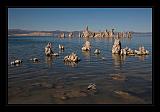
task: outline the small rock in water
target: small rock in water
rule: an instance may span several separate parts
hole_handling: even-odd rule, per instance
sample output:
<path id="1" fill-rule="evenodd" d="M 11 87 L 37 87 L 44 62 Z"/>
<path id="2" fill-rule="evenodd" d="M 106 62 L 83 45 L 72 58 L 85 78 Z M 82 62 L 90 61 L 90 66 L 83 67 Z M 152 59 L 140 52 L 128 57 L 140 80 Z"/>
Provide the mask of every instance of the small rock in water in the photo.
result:
<path id="1" fill-rule="evenodd" d="M 135 52 L 130 48 L 127 47 L 122 49 L 121 50 L 120 54 L 122 55 L 126 55 L 133 56 L 135 55 Z"/>
<path id="2" fill-rule="evenodd" d="M 96 85 L 92 83 L 90 84 L 89 85 L 87 89 L 90 90 L 96 90 Z"/>
<path id="3" fill-rule="evenodd" d="M 34 58 L 33 61 L 38 61 L 38 58 Z"/>
<path id="4" fill-rule="evenodd" d="M 38 62 L 39 61 L 38 58 L 32 58 L 34 59 L 29 59 L 34 62 Z"/>
<path id="5" fill-rule="evenodd" d="M 82 51 L 90 51 L 91 47 L 91 45 L 89 41 L 86 41 L 82 48 Z"/>
<path id="6" fill-rule="evenodd" d="M 59 44 L 59 49 L 64 50 L 64 46 Z"/>
<path id="7" fill-rule="evenodd" d="M 49 42 L 45 48 L 45 52 L 46 56 L 50 56 L 54 53 L 53 52 L 51 48 L 52 46 L 50 42 Z"/>
<path id="8" fill-rule="evenodd" d="M 115 80 L 125 80 L 126 79 L 125 76 L 119 75 L 120 74 L 116 74 L 112 76 L 112 79 Z"/>
<path id="9" fill-rule="evenodd" d="M 123 96 L 129 96 L 129 93 L 121 91 L 113 91 L 117 94 Z"/>
<path id="10" fill-rule="evenodd" d="M 21 64 L 22 62 L 22 60 L 14 60 L 16 61 L 12 61 L 11 64 L 12 65 Z"/>
<path id="11" fill-rule="evenodd" d="M 67 62 L 65 61 L 72 62 L 76 62 L 80 61 L 80 59 L 74 52 L 69 55 L 64 57 L 64 61 Z"/>
<path id="12" fill-rule="evenodd" d="M 97 49 L 93 52 L 96 54 L 100 54 L 100 50 L 98 49 Z"/>
<path id="13" fill-rule="evenodd" d="M 96 85 L 92 83 L 90 84 L 89 85 L 87 89 L 88 90 L 87 93 L 89 95 L 95 95 L 97 93 L 96 86 Z"/>
<path id="14" fill-rule="evenodd" d="M 104 57 L 102 57 L 102 60 L 106 60 L 106 58 Z"/>
<path id="15" fill-rule="evenodd" d="M 33 86 L 39 86 L 39 87 L 43 85 L 40 83 L 34 83 L 30 85 Z"/>
<path id="16" fill-rule="evenodd" d="M 15 63 L 18 64 L 22 63 L 22 60 L 15 60 Z"/>
<path id="17" fill-rule="evenodd" d="M 13 61 L 12 60 L 11 65 L 14 65 L 16 63 Z"/>
<path id="18" fill-rule="evenodd" d="M 66 96 L 62 96 L 61 98 L 62 100 L 66 100 L 68 98 Z"/>
<path id="19" fill-rule="evenodd" d="M 139 50 L 135 50 L 135 53 L 138 55 L 148 55 L 149 53 L 150 52 L 143 47 L 139 47 Z"/>

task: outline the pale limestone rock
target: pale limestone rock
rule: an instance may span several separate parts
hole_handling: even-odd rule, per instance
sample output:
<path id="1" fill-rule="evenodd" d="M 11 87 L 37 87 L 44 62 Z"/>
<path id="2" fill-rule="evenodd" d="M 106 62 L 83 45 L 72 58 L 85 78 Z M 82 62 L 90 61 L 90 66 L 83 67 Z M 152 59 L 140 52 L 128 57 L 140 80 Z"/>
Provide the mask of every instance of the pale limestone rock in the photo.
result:
<path id="1" fill-rule="evenodd" d="M 97 49 L 93 52 L 96 54 L 100 54 L 100 50 L 98 49 Z"/>
<path id="2" fill-rule="evenodd" d="M 11 64 L 12 65 L 21 64 L 22 62 L 22 60 L 14 60 L 16 61 L 12 61 Z"/>
<path id="3" fill-rule="evenodd" d="M 60 38 L 64 38 L 65 36 L 64 32 L 63 34 L 62 32 L 59 36 Z"/>
<path id="4" fill-rule="evenodd" d="M 73 52 L 74 53 L 72 53 L 69 55 L 64 57 L 64 61 L 75 62 L 81 61 L 80 60 L 77 55 Z"/>
<path id="5" fill-rule="evenodd" d="M 121 50 L 121 43 L 119 39 L 115 39 L 114 44 L 112 48 L 112 53 L 115 54 L 120 54 Z"/>
<path id="6" fill-rule="evenodd" d="M 121 53 L 119 54 L 124 55 L 128 54 L 127 53 L 127 50 L 125 49 L 121 49 Z"/>
<path id="7" fill-rule="evenodd" d="M 50 42 L 49 42 L 45 48 L 45 54 L 48 56 L 50 56 L 53 52 L 51 48 L 52 48 L 52 46 Z"/>
<path id="8" fill-rule="evenodd" d="M 135 53 L 139 55 L 148 55 L 149 53 L 150 52 L 143 47 L 139 47 L 139 51 L 137 50 L 135 50 Z"/>
<path id="9" fill-rule="evenodd" d="M 88 85 L 90 86 L 87 87 L 88 90 L 96 90 L 96 85 L 92 83 Z"/>
<path id="10" fill-rule="evenodd" d="M 72 37 L 73 35 L 72 31 L 71 33 L 68 34 L 68 37 Z"/>
<path id="11" fill-rule="evenodd" d="M 89 41 L 86 41 L 83 47 L 82 48 L 83 51 L 90 51 L 91 45 Z"/>
<path id="12" fill-rule="evenodd" d="M 49 44 L 45 47 L 45 52 L 46 56 L 59 56 L 59 54 L 58 53 L 54 53 L 51 48 L 52 48 L 51 45 L 51 43 L 47 43 Z"/>

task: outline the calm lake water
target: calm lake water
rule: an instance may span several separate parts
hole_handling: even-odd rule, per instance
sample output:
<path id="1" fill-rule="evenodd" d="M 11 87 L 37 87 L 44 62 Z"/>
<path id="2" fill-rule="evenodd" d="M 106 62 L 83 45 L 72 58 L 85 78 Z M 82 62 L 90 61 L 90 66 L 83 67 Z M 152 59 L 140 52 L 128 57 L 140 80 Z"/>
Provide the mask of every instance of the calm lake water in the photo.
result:
<path id="1" fill-rule="evenodd" d="M 110 39 L 100 39 L 96 38 L 88 39 L 91 43 L 92 47 L 90 52 L 82 52 L 81 48 L 85 41 L 85 39 L 77 37 L 69 38 L 45 37 L 8 37 L 8 103 L 11 104 L 151 104 L 152 102 L 152 34 L 134 34 L 131 39 L 125 38 L 121 39 L 121 43 L 123 48 L 127 46 L 132 49 L 138 49 L 139 45 L 144 45 L 145 49 L 149 50 L 150 54 L 145 56 L 123 56 L 113 55 L 111 51 L 114 40 Z M 46 57 L 44 53 L 44 48 L 48 42 L 52 42 L 53 50 L 61 55 L 57 57 Z M 81 61 L 77 63 L 64 63 L 63 58 L 73 52 L 74 52 L 80 57 Z M 19 66 L 11 66 L 10 62 L 16 59 L 22 59 L 23 63 Z M 90 83 L 95 83 L 97 88 L 96 92 L 88 91 L 87 88 Z M 112 77 L 117 74 L 123 77 L 125 79 L 119 80 L 113 79 Z M 40 60 L 38 63 L 34 63 L 28 59 L 36 57 Z M 65 46 L 65 51 L 60 51 L 58 47 L 59 43 Z M 94 54 L 94 50 L 98 47 L 101 51 L 101 54 L 97 55 Z"/>

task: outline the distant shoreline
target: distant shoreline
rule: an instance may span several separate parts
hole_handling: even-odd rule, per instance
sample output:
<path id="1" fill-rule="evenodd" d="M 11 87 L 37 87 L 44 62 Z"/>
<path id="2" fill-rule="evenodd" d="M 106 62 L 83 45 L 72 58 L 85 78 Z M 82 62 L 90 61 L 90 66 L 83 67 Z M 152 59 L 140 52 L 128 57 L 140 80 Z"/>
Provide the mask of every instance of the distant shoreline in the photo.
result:
<path id="1" fill-rule="evenodd" d="M 62 31 L 58 30 L 54 31 L 31 31 L 27 30 L 15 29 L 8 29 L 8 36 L 45 36 L 43 37 L 48 36 L 55 36 L 61 34 L 61 33 L 68 34 L 71 32 L 67 31 Z M 152 32 L 133 32 L 132 30 L 132 34 L 152 34 Z M 71 31 L 72 33 L 78 35 L 80 33 L 82 33 L 82 31 Z"/>

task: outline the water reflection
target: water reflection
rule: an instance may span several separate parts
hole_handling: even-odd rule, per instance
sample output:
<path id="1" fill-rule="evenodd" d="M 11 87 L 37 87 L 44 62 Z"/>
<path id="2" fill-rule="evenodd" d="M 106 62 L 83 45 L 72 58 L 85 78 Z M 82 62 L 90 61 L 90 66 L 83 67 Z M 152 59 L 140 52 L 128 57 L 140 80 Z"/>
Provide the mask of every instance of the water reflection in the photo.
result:
<path id="1" fill-rule="evenodd" d="M 60 55 L 62 53 L 64 53 L 64 50 L 59 50 Z"/>
<path id="2" fill-rule="evenodd" d="M 104 40 L 108 42 L 111 42 L 115 40 L 112 38 L 93 38 L 97 41 L 104 41 Z"/>
<path id="3" fill-rule="evenodd" d="M 77 67 L 78 63 L 76 62 L 64 62 L 65 65 L 73 67 Z"/>
<path id="4" fill-rule="evenodd" d="M 72 38 L 70 41 L 69 38 L 56 38 L 48 37 L 44 38 L 40 37 L 33 37 L 33 41 L 34 42 L 29 43 L 23 42 L 21 46 L 13 39 L 9 39 L 8 54 L 8 64 L 9 62 L 8 71 L 8 90 L 12 97 L 9 97 L 8 102 L 11 103 L 39 103 L 40 99 L 42 104 L 47 102 L 56 104 L 57 103 L 103 103 L 108 104 L 122 103 L 122 104 L 126 103 L 130 104 L 137 103 L 142 103 L 138 100 L 134 100 L 138 98 L 132 97 L 133 95 L 140 97 L 145 100 L 145 103 L 152 103 L 152 72 L 152 55 L 144 56 L 122 56 L 114 54 L 111 54 L 111 51 L 114 40 L 114 38 L 93 38 L 87 39 L 92 43 L 92 47 L 90 52 L 82 52 L 81 50 L 82 46 L 85 41 L 82 40 L 85 38 Z M 63 44 L 65 47 L 65 52 L 58 57 L 48 57 L 44 56 L 42 49 L 48 41 L 56 43 L 54 49 L 58 52 L 64 52 L 58 49 L 58 44 Z M 97 86 L 98 94 L 96 94 L 96 97 L 92 96 L 81 98 L 82 95 L 88 95 L 88 93 L 78 92 L 82 89 L 86 90 L 89 82 L 94 82 Z M 63 63 L 63 58 L 67 55 L 74 51 L 81 59 L 80 63 L 70 62 Z M 139 41 L 139 37 L 136 37 L 131 40 L 131 44 L 126 37 L 123 41 L 122 40 L 123 44 L 122 48 L 126 47 L 126 43 L 127 44 L 131 45 L 127 47 L 136 48 Z M 10 61 L 15 60 L 14 56 L 19 58 L 17 59 L 22 59 L 25 61 L 22 65 L 22 67 L 18 67 L 10 68 Z M 33 57 L 37 57 L 41 60 L 39 64 L 33 65 L 31 61 L 26 61 L 32 57 L 33 52 L 35 53 Z M 146 37 L 142 38 L 147 49 L 151 50 L 151 42 Z M 102 52 L 98 55 L 94 53 L 95 48 L 99 48 Z M 25 84 L 22 88 L 29 91 L 22 92 L 16 88 L 21 87 L 25 82 Z M 32 43 L 36 44 L 35 45 L 34 50 L 31 50 L 28 49 Z M 127 99 L 123 97 L 126 91 L 130 95 Z M 24 44 L 23 53 L 17 51 Z M 28 97 L 21 95 L 23 94 L 28 94 L 32 95 Z M 18 39 L 21 39 L 32 38 L 32 37 L 22 37 Z M 40 52 L 35 52 L 33 51 L 38 50 Z M 69 99 L 63 100 L 68 97 L 69 95 Z M 60 75 L 65 73 L 68 75 Z M 133 78 L 130 74 L 134 74 Z M 51 96 L 57 97 L 55 99 Z M 34 71 L 38 69 L 40 71 Z M 103 85 L 107 85 L 104 88 Z M 137 64 L 132 64 L 134 62 Z M 95 69 L 98 67 L 100 69 Z M 60 100 L 58 98 L 63 98 Z M 26 56 L 22 55 L 25 54 Z M 85 77 L 81 76 L 84 75 Z M 77 98 L 73 97 L 76 96 Z M 113 92 L 116 91 L 116 93 Z"/>
<path id="5" fill-rule="evenodd" d="M 90 54 L 91 56 L 90 51 L 82 51 L 82 53 L 85 57 L 86 59 L 90 59 Z"/>
<path id="6" fill-rule="evenodd" d="M 142 55 L 138 56 L 139 55 L 135 56 L 136 58 L 137 56 L 140 61 L 144 61 L 146 57 L 147 59 L 148 55 Z"/>
<path id="7" fill-rule="evenodd" d="M 14 66 L 18 67 L 22 65 L 20 64 L 17 64 L 13 65 L 9 65 L 12 67 L 16 67 Z"/>
<path id="8" fill-rule="evenodd" d="M 126 59 L 126 55 L 122 55 L 124 56 L 116 54 L 112 54 L 112 58 L 114 59 L 114 65 L 117 66 L 121 66 L 123 64 Z"/>
<path id="9" fill-rule="evenodd" d="M 53 66 L 52 65 L 53 57 L 51 56 L 45 56 L 45 61 L 48 65 L 49 68 Z"/>
<path id="10" fill-rule="evenodd" d="M 90 41 L 90 39 L 92 38 L 86 37 L 82 39 L 85 41 Z"/>
<path id="11" fill-rule="evenodd" d="M 94 54 L 96 58 L 102 58 L 101 54 Z"/>

